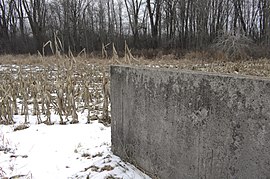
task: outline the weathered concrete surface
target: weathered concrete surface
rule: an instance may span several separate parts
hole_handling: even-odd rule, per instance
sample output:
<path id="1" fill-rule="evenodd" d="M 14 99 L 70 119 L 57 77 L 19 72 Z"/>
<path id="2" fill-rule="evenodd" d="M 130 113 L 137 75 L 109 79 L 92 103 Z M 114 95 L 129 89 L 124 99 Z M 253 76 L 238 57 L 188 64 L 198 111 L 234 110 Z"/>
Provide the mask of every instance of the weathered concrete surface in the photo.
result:
<path id="1" fill-rule="evenodd" d="M 207 73 L 156 69 L 144 69 L 128 67 L 112 66 L 111 71 L 112 130 L 112 149 L 114 153 L 142 168 L 153 175 L 165 179 L 191 179 L 195 178 L 216 179 L 228 178 L 237 179 L 257 179 L 270 178 L 270 80 L 252 77 L 225 75 L 220 75 Z"/>

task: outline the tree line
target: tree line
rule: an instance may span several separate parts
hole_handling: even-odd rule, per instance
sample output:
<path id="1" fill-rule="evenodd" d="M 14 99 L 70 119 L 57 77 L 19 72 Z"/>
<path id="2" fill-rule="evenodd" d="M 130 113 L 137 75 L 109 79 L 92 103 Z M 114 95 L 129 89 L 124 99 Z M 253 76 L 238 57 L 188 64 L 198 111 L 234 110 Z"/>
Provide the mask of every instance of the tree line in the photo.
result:
<path id="1" fill-rule="evenodd" d="M 50 41 L 51 49 L 48 44 L 45 49 L 47 53 L 57 47 L 61 51 L 65 53 L 70 50 L 75 53 L 78 53 L 84 49 L 88 53 L 100 51 L 103 44 L 114 44 L 117 50 L 123 50 L 126 41 L 131 48 L 140 50 L 145 49 L 174 49 L 197 50 L 205 49 L 222 37 L 239 35 L 249 39 L 255 44 L 265 48 L 270 46 L 270 0 L 0 0 L 0 53 L 34 53 L 43 51 L 44 44 Z"/>

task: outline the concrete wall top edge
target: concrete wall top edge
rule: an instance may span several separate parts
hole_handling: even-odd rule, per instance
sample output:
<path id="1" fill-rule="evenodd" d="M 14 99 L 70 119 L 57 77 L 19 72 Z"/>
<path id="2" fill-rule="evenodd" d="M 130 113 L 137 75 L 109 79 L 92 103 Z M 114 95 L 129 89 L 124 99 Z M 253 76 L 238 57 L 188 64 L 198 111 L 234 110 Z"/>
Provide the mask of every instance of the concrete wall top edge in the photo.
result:
<path id="1" fill-rule="evenodd" d="M 211 72 L 199 71 L 183 69 L 169 68 L 156 68 L 144 66 L 142 67 L 138 66 L 126 65 L 111 65 L 110 68 L 119 67 L 123 68 L 127 68 L 139 70 L 144 70 L 157 71 L 170 72 L 179 73 L 183 73 L 197 75 L 217 76 L 233 78 L 241 79 L 246 78 L 244 79 L 259 80 L 266 81 L 270 82 L 270 78 L 257 76 L 247 75 L 239 74 L 223 73 Z"/>

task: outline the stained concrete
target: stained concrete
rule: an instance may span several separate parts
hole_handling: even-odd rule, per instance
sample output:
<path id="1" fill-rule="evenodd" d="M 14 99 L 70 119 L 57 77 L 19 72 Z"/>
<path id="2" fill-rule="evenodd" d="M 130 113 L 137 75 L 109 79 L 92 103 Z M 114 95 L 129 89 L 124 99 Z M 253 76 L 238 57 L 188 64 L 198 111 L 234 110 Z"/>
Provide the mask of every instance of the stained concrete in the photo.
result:
<path id="1" fill-rule="evenodd" d="M 270 178 L 270 80 L 260 78 L 244 76 L 224 75 L 209 73 L 163 69 L 134 68 L 127 66 L 111 66 L 112 139 L 112 151 L 123 159 L 125 159 L 155 177 L 165 179 L 220 179 L 224 178 L 237 179 L 263 179 Z"/>

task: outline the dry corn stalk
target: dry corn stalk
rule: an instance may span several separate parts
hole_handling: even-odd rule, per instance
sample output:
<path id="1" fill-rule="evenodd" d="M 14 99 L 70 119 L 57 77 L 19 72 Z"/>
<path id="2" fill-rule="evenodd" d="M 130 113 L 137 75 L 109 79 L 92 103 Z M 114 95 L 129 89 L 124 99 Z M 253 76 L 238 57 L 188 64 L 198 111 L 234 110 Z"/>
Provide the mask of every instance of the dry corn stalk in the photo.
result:
<path id="1" fill-rule="evenodd" d="M 16 91 L 14 86 L 12 86 L 11 90 L 12 102 L 12 106 L 14 115 L 18 115 L 17 99 L 18 98 L 17 91 Z"/>
<path id="2" fill-rule="evenodd" d="M 86 59 L 86 49 L 84 48 L 85 49 L 81 50 L 77 56 L 80 57 L 82 55 L 80 54 L 84 54 L 84 58 Z"/>
<path id="3" fill-rule="evenodd" d="M 131 52 L 131 51 L 128 46 L 125 40 L 125 62 L 131 64 L 131 60 L 133 60 L 139 62 L 136 58 L 134 58 Z"/>
<path id="4" fill-rule="evenodd" d="M 102 58 L 107 59 L 108 58 L 108 54 L 106 49 L 108 45 L 109 47 L 110 43 L 109 43 L 106 45 L 105 46 L 103 42 L 102 44 Z"/>
<path id="5" fill-rule="evenodd" d="M 121 64 L 119 60 L 118 61 L 119 58 L 116 50 L 115 47 L 114 43 L 112 44 L 113 50 L 113 55 L 112 60 L 118 62 L 116 63 Z"/>
<path id="6" fill-rule="evenodd" d="M 44 58 L 43 57 L 39 50 L 37 50 L 37 53 L 40 58 Z"/>
<path id="7" fill-rule="evenodd" d="M 79 121 L 78 116 L 78 112 L 87 110 L 88 119 L 99 119 L 97 115 L 101 112 L 99 106 L 102 101 L 105 107 L 104 112 L 104 119 L 109 122 L 108 113 L 108 105 L 109 101 L 108 97 L 102 99 L 104 96 L 108 96 L 107 85 L 107 80 L 100 67 L 94 66 L 89 66 L 85 65 L 85 61 L 82 63 L 76 61 L 75 58 L 59 60 L 57 58 L 54 63 L 59 66 L 51 65 L 47 62 L 43 61 L 41 62 L 46 64 L 42 67 L 36 68 L 26 67 L 21 65 L 17 70 L 17 72 L 10 70 L 5 71 L 4 76 L 0 76 L 2 81 L 1 85 L 4 90 L 0 89 L 0 123 L 13 123 L 12 116 L 18 112 L 18 108 L 17 104 L 20 103 L 20 113 L 25 116 L 25 122 L 29 122 L 29 115 L 36 115 L 38 124 L 39 123 L 43 122 L 41 114 L 44 114 L 44 123 L 48 124 L 52 124 L 51 117 L 51 112 L 57 112 L 60 117 L 59 123 L 64 123 L 63 115 L 68 119 L 68 117 L 72 117 L 71 123 L 76 123 Z M 6 95 L 5 91 L 9 92 Z"/>
<path id="8" fill-rule="evenodd" d="M 52 52 L 54 55 L 53 45 L 52 47 L 52 42 L 50 40 L 48 41 L 43 45 L 42 51 L 42 55 L 44 58 L 45 54 L 45 48 L 48 44 L 49 45 Z"/>
<path id="9" fill-rule="evenodd" d="M 64 97 L 64 93 L 62 87 L 63 86 L 60 81 L 57 81 L 57 108 L 58 114 L 60 118 L 60 124 L 65 124 L 63 120 L 64 107 L 63 105 Z"/>
<path id="10" fill-rule="evenodd" d="M 32 85 L 31 86 L 32 91 L 33 105 L 33 115 L 36 115 L 37 116 L 37 120 L 38 124 L 42 123 L 40 111 L 38 101 L 38 94 L 39 88 L 37 82 L 33 81 Z"/>
<path id="11" fill-rule="evenodd" d="M 75 60 L 74 56 L 70 48 L 70 47 L 69 45 L 68 53 L 68 57 L 72 59 L 73 60 Z"/>
<path id="12" fill-rule="evenodd" d="M 1 117 L 3 121 L 0 123 L 8 124 L 12 124 L 14 123 L 12 118 L 13 116 L 12 110 L 11 97 L 9 94 L 10 89 L 10 85 L 8 89 L 4 89 L 4 88 L 5 87 L 1 86 L 1 90 L 3 94 L 3 96 L 1 100 L 1 116 L 3 117 Z"/>
<path id="13" fill-rule="evenodd" d="M 22 91 L 23 101 L 21 113 L 23 115 L 25 115 L 25 123 L 27 123 L 29 118 L 28 109 L 28 101 L 29 97 L 28 92 L 26 86 Z"/>
<path id="14" fill-rule="evenodd" d="M 110 123 L 109 108 L 109 100 L 110 96 L 109 89 L 109 84 L 108 79 L 105 74 L 105 71 L 103 71 L 103 80 L 102 84 L 103 98 L 104 96 L 103 103 L 103 109 L 102 118 L 103 122 L 108 123 Z"/>
<path id="15" fill-rule="evenodd" d="M 44 95 L 45 97 L 45 104 L 46 112 L 45 114 L 47 119 L 46 120 L 44 123 L 50 125 L 52 124 L 51 119 L 51 106 L 50 108 L 51 104 L 51 96 L 50 92 L 46 90 Z"/>
<path id="16" fill-rule="evenodd" d="M 58 39 L 57 34 L 58 33 L 54 32 L 54 39 L 55 53 L 56 57 L 60 58 L 61 57 L 61 53 L 60 50 L 64 51 L 63 50 L 63 47 L 61 42 L 59 38 Z"/>

